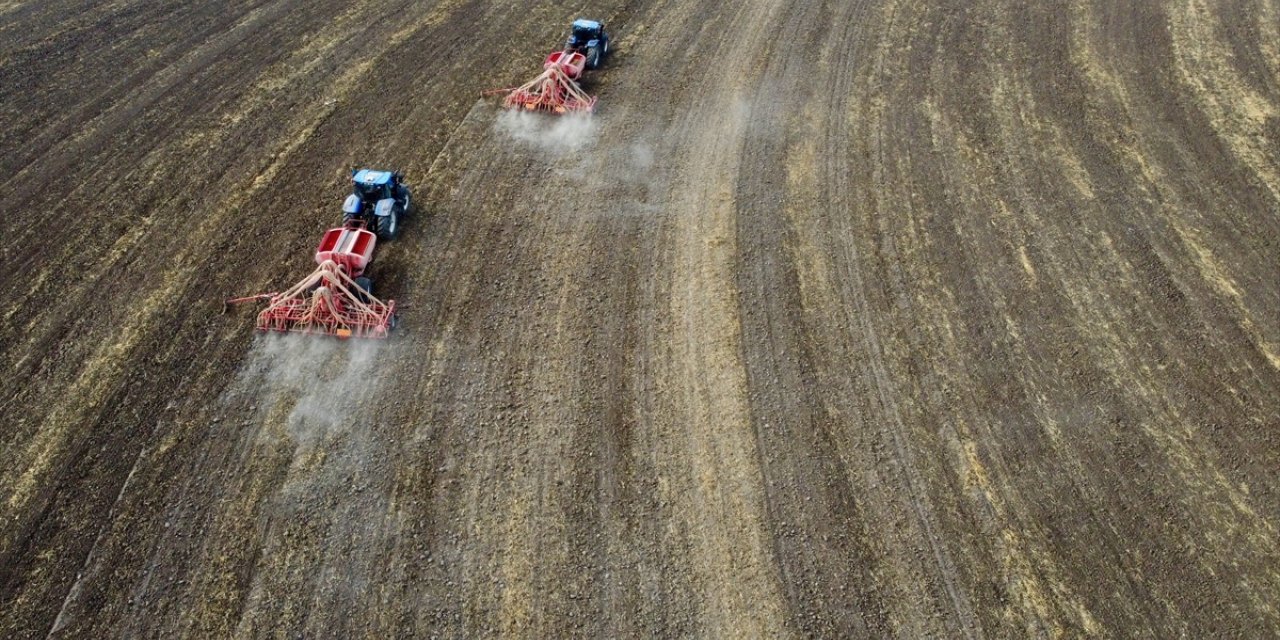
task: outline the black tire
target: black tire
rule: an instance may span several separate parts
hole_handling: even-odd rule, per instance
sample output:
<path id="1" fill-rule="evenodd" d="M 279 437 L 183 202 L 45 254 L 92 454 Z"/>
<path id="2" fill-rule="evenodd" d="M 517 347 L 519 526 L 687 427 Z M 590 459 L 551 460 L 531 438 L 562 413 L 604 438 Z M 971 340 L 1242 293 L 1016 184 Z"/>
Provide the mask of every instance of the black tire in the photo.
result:
<path id="1" fill-rule="evenodd" d="M 365 276 L 361 276 L 354 279 L 354 281 L 361 291 L 354 292 L 361 302 L 368 303 L 373 292 L 373 285 L 371 279 Z"/>
<path id="2" fill-rule="evenodd" d="M 601 49 L 597 46 L 593 47 L 588 47 L 586 54 L 586 68 L 594 70 L 599 68 L 601 59 Z"/>
<path id="3" fill-rule="evenodd" d="M 386 216 L 377 216 L 376 231 L 378 238 L 384 240 L 391 240 L 395 239 L 399 232 L 399 224 L 402 211 L 399 207 L 393 207 L 391 212 Z"/>

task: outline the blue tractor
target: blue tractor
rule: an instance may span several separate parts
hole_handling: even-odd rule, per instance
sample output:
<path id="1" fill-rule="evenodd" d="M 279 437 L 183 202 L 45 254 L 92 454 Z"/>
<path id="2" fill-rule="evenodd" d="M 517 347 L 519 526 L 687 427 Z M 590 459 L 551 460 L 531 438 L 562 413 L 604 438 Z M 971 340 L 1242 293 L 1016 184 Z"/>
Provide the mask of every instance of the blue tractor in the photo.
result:
<path id="1" fill-rule="evenodd" d="M 361 169 L 352 171 L 353 191 L 346 199 L 343 208 L 345 225 L 362 222 L 366 228 L 376 233 L 381 240 L 392 240 L 398 235 L 400 224 L 410 208 L 411 200 L 410 190 L 403 182 L 403 175 L 398 172 Z"/>
<path id="2" fill-rule="evenodd" d="M 585 54 L 586 69 L 598 69 L 609 52 L 609 37 L 604 28 L 603 24 L 597 21 L 584 19 L 579 19 L 572 22 L 571 33 L 565 44 L 565 49 L 570 51 Z"/>

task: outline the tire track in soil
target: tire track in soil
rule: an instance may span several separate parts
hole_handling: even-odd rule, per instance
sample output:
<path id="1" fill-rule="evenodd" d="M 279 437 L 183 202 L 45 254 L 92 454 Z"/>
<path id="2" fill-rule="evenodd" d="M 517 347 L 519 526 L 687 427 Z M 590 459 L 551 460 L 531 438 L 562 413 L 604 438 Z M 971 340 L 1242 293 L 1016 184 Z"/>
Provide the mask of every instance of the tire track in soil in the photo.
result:
<path id="1" fill-rule="evenodd" d="M 920 429 L 912 394 L 901 388 L 905 379 L 891 367 L 901 348 L 901 323 L 891 323 L 903 303 L 889 300 L 888 283 L 902 283 L 901 269 L 876 256 L 895 247 L 879 227 L 885 222 L 910 214 L 916 177 L 904 175 L 909 163 L 900 142 L 910 138 L 895 121 L 911 110 L 893 102 L 899 92 L 910 92 L 917 73 L 909 66 L 917 39 L 929 33 L 924 10 L 914 3 L 900 2 L 879 6 L 882 27 L 874 50 L 857 57 L 845 53 L 847 64 L 867 59 L 860 76 L 828 94 L 837 107 L 828 110 L 816 131 L 850 131 L 847 138 L 830 132 L 826 141 L 830 148 L 812 152 L 816 161 L 807 171 L 821 176 L 809 201 L 829 211 L 806 224 L 830 225 L 833 230 L 812 235 L 817 254 L 809 257 L 811 282 L 801 283 L 807 303 L 826 308 L 812 320 L 824 344 L 840 347 L 827 362 L 820 364 L 826 383 L 841 391 L 831 396 L 858 400 L 838 403 L 829 410 L 840 422 L 862 418 L 876 435 L 856 437 L 873 455 L 858 451 L 858 445 L 842 449 L 845 456 L 859 461 L 851 466 L 873 471 L 860 479 L 872 488 L 867 497 L 873 520 L 900 537 L 882 553 L 881 566 L 897 575 L 892 583 L 924 586 L 900 591 L 887 614 L 895 629 L 908 635 L 983 636 L 966 584 L 946 541 L 946 501 L 936 492 L 937 464 Z M 873 194 L 861 199 L 849 189 L 860 180 L 875 187 Z M 850 437 L 838 423 L 832 426 L 840 441 Z M 869 168 L 852 160 L 872 157 Z M 821 299 L 824 294 L 839 302 L 833 305 Z M 859 363 L 859 369 L 849 371 L 849 363 Z M 853 97 L 848 106 L 838 101 Z M 907 513 L 914 522 L 902 522 Z"/>

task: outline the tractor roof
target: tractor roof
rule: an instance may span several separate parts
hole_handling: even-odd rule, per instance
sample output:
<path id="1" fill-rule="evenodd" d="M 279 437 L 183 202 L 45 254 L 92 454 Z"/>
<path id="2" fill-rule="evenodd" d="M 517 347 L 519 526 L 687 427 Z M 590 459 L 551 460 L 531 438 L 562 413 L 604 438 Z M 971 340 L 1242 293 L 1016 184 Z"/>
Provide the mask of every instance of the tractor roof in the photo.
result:
<path id="1" fill-rule="evenodd" d="M 598 29 L 602 26 L 598 21 L 583 19 L 579 19 L 572 22 L 572 27 L 576 29 L 591 30 L 593 31 Z"/>
<path id="2" fill-rule="evenodd" d="M 361 169 L 352 177 L 355 183 L 366 185 L 380 185 L 389 183 L 392 177 L 392 173 L 387 171 L 378 171 L 366 169 Z"/>

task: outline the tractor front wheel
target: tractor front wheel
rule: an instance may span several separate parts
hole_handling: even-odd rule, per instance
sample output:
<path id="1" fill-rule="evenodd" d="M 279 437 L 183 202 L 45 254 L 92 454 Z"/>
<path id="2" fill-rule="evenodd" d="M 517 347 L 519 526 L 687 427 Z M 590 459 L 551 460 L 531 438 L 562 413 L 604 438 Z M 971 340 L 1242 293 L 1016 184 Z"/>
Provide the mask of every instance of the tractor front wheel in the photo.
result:
<path id="1" fill-rule="evenodd" d="M 379 239 L 386 240 L 392 240 L 398 235 L 399 229 L 399 219 L 401 212 L 397 206 L 386 216 L 378 216 L 376 232 Z"/>

